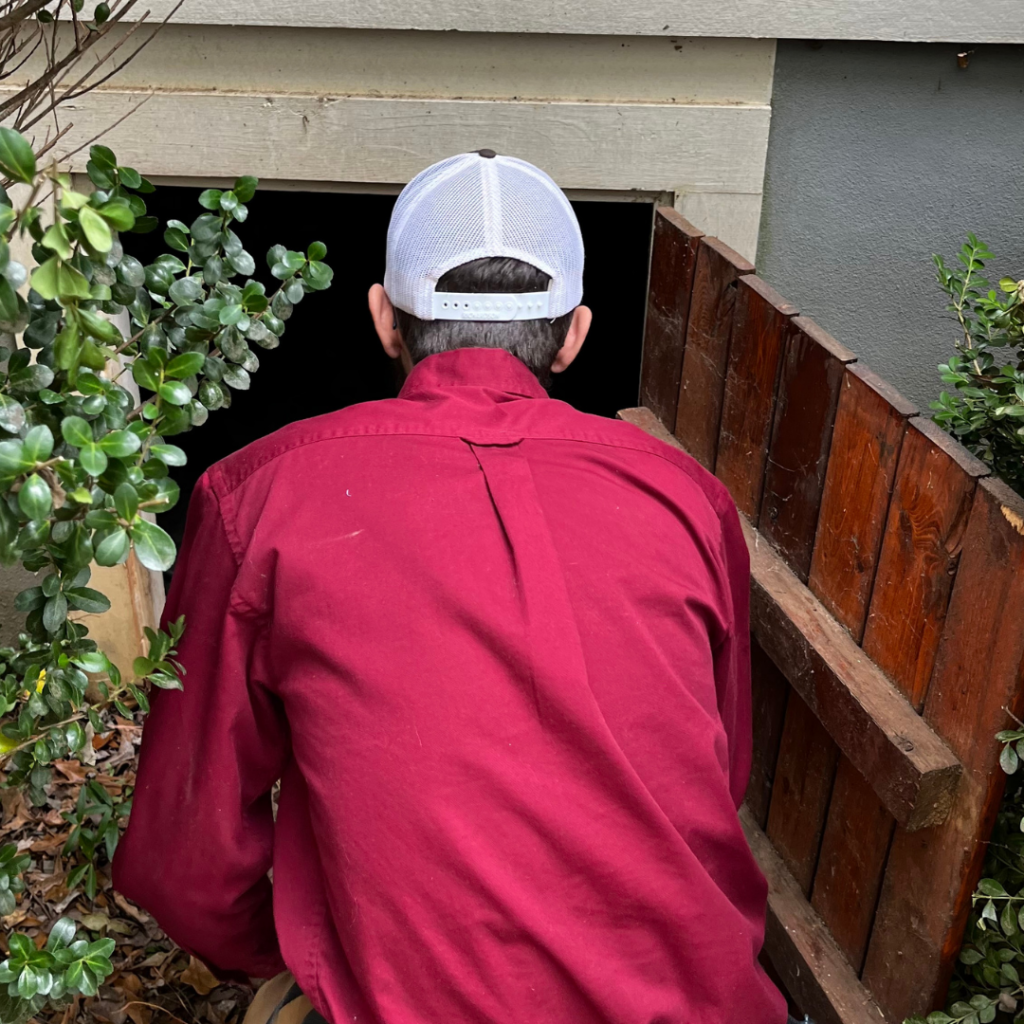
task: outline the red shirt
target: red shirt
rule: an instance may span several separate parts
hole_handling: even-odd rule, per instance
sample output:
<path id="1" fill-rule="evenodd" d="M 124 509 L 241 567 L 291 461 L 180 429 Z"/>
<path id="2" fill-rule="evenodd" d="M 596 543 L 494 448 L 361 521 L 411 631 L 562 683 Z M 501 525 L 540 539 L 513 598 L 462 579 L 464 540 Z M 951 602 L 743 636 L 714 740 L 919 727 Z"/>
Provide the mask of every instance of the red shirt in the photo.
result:
<path id="1" fill-rule="evenodd" d="M 146 728 L 130 826 L 115 859 L 115 886 L 152 912 L 173 939 L 218 969 L 267 978 L 287 966 L 321 1014 L 335 1024 L 781 1024 L 785 1002 L 755 962 L 763 934 L 767 890 L 736 818 L 749 771 L 748 558 L 734 506 L 722 485 L 689 458 L 622 422 L 586 415 L 548 397 L 524 365 L 501 350 L 469 349 L 432 356 L 418 365 L 395 400 L 368 403 L 290 425 L 212 467 L 196 489 L 166 616 L 186 615 L 184 692 L 158 692 Z M 269 793 L 283 779 L 276 827 Z"/>

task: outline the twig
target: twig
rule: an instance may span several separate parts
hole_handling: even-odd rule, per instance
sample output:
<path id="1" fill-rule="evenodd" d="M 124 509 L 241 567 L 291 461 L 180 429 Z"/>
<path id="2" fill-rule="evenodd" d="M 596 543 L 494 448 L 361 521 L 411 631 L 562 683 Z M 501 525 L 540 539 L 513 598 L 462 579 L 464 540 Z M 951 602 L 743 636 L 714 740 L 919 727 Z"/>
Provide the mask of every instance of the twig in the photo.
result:
<path id="1" fill-rule="evenodd" d="M 130 1007 L 135 1006 L 144 1006 L 165 1013 L 180 1024 L 188 1024 L 165 1008 L 161 1006 L 147 1002 L 136 1000 L 126 1004 L 121 1009 L 125 1011 Z"/>

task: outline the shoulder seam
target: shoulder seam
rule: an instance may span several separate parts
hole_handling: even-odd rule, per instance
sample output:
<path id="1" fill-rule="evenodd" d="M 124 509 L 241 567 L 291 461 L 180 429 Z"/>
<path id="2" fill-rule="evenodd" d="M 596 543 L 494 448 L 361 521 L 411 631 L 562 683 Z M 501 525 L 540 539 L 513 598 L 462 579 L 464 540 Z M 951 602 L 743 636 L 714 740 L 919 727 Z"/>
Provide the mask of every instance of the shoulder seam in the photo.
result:
<path id="1" fill-rule="evenodd" d="M 458 431 L 433 431 L 425 429 L 398 430 L 390 428 L 381 430 L 365 429 L 325 434 L 290 443 L 272 450 L 245 467 L 245 474 L 235 481 L 225 479 L 226 474 L 219 464 L 209 468 L 206 475 L 216 474 L 224 486 L 223 495 L 228 499 L 254 474 L 290 452 L 319 443 L 344 440 L 352 438 L 400 436 L 440 437 L 456 440 L 462 436 Z M 500 434 L 496 432 L 493 440 L 539 440 L 597 444 L 606 447 L 642 452 L 663 459 L 683 471 L 702 493 L 718 517 L 722 514 L 718 506 L 696 475 L 691 472 L 691 463 L 696 464 L 689 454 L 674 449 L 653 437 L 646 444 L 615 441 L 582 433 Z M 468 431 L 475 436 L 480 436 L 478 431 Z"/>

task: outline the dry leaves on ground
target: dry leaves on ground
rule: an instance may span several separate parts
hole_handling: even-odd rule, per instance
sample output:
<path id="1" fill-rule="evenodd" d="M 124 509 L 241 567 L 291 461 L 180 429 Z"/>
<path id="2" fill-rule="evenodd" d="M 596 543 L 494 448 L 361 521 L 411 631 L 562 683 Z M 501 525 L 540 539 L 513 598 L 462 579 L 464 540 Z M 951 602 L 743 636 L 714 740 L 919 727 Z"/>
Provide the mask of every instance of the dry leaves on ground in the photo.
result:
<path id="1" fill-rule="evenodd" d="M 113 796 L 129 795 L 134 784 L 141 725 L 112 714 L 103 716 L 107 730 L 90 738 L 95 764 L 57 763 L 46 806 L 31 808 L 17 789 L 0 789 L 0 846 L 12 842 L 32 855 L 32 863 L 25 875 L 26 886 L 13 913 L 0 919 L 0 953 L 7 954 L 7 936 L 15 930 L 28 934 L 41 947 L 53 922 L 62 915 L 75 919 L 92 940 L 108 936 L 118 944 L 112 958 L 116 970 L 94 998 L 77 997 L 66 1009 L 38 1015 L 37 1024 L 171 1024 L 175 1020 L 189 1024 L 240 1024 L 252 994 L 246 987 L 220 983 L 203 964 L 179 950 L 163 933 L 152 918 L 111 889 L 109 864 L 99 868 L 96 897 L 91 901 L 80 888 L 69 891 L 64 883 L 76 864 L 75 856 L 61 854 L 71 827 L 63 815 L 74 809 L 82 783 L 93 778 Z"/>

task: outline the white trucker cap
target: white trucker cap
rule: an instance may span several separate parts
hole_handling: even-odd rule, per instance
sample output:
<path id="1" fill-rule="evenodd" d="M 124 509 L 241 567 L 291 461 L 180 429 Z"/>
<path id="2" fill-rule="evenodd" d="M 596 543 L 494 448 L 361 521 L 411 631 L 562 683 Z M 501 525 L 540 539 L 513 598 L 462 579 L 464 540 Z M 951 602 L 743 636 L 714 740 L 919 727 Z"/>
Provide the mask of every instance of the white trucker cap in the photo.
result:
<path id="1" fill-rule="evenodd" d="M 584 253 L 581 231 L 569 201 L 551 178 L 532 164 L 485 149 L 444 159 L 416 175 L 402 191 L 393 210 L 387 237 L 385 290 L 393 305 L 422 320 L 502 321 L 557 318 L 573 310 L 581 302 Z M 448 271 L 467 262 L 487 257 L 510 257 L 530 264 L 552 277 L 548 291 L 519 294 L 434 292 L 438 280 Z"/>

